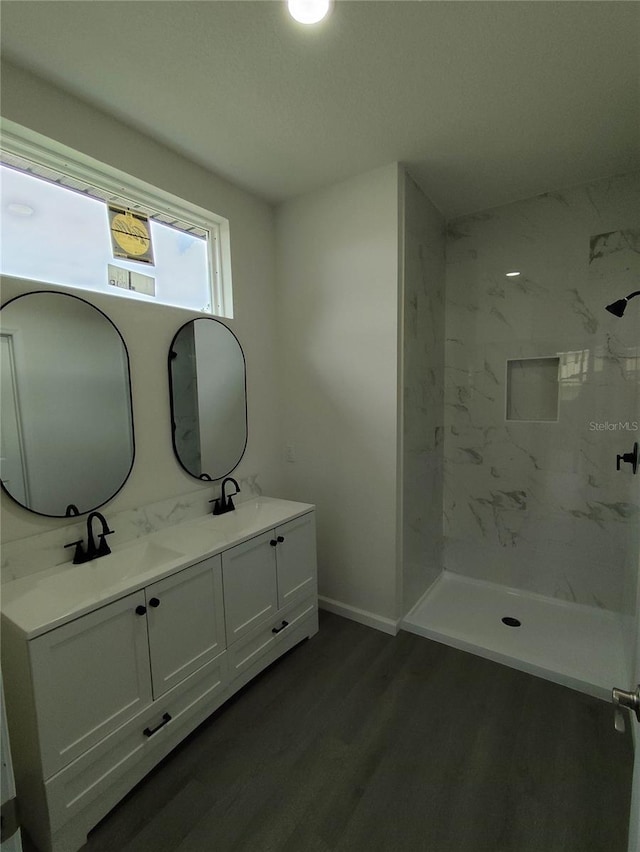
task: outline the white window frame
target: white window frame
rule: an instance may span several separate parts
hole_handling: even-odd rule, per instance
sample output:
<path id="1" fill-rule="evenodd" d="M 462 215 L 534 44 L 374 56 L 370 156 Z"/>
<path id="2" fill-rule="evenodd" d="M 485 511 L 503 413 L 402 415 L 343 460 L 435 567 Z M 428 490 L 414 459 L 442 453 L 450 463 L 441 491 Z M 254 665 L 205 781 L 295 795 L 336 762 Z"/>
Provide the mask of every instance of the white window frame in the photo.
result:
<path id="1" fill-rule="evenodd" d="M 11 154 L 26 159 L 76 180 L 89 184 L 101 191 L 116 195 L 128 201 L 134 210 L 137 204 L 150 208 L 201 229 L 207 232 L 208 262 L 212 295 L 212 315 L 227 318 L 233 317 L 229 221 L 223 217 L 176 196 L 124 172 L 80 153 L 3 118 L 1 126 L 0 148 Z M 181 306 L 186 310 L 194 309 Z"/>

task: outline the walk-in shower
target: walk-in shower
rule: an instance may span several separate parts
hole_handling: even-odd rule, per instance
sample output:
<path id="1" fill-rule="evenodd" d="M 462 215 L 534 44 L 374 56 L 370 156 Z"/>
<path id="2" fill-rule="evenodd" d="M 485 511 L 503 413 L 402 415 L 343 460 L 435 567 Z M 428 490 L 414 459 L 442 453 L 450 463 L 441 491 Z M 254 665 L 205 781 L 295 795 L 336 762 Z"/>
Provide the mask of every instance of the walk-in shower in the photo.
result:
<path id="1" fill-rule="evenodd" d="M 529 199 L 452 221 L 447 228 L 444 329 L 444 366 L 433 380 L 442 382 L 443 540 L 439 570 L 424 571 L 424 594 L 410 601 L 402 625 L 404 629 L 468 650 L 607 699 L 616 683 L 631 683 L 632 639 L 638 582 L 640 475 L 615 461 L 640 437 L 640 311 L 627 311 L 623 323 L 617 320 L 629 300 L 639 294 L 640 266 L 640 172 Z M 422 471 L 421 485 L 428 491 L 435 478 L 436 463 Z M 631 293 L 624 299 L 606 305 L 619 292 Z M 506 277 L 515 268 L 521 275 Z"/>

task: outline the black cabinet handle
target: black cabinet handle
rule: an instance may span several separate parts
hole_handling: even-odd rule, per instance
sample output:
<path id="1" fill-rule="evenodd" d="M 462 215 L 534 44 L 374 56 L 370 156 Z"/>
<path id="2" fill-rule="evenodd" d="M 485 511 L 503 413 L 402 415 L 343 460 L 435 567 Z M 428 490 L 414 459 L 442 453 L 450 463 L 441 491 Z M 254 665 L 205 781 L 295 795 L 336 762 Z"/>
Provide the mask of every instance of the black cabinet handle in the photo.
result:
<path id="1" fill-rule="evenodd" d="M 148 727 L 144 729 L 143 733 L 146 737 L 150 737 L 170 721 L 172 717 L 171 717 L 169 713 L 164 713 L 162 719 L 163 721 L 159 723 L 156 727 L 152 729 Z"/>
<path id="2" fill-rule="evenodd" d="M 285 540 L 283 536 L 277 536 L 277 542 L 280 543 L 284 542 L 284 540 Z"/>
<path id="3" fill-rule="evenodd" d="M 283 619 L 281 626 L 278 628 L 273 628 L 272 631 L 273 634 L 276 634 L 280 632 L 288 626 L 288 622 L 284 620 Z"/>
<path id="4" fill-rule="evenodd" d="M 140 615 L 144 615 L 146 612 L 146 607 L 143 605 L 138 605 L 135 610 L 136 614 Z"/>
<path id="5" fill-rule="evenodd" d="M 149 605 L 154 608 L 158 607 L 160 604 L 160 600 L 156 597 L 154 597 L 149 600 Z"/>
<path id="6" fill-rule="evenodd" d="M 271 539 L 270 542 L 269 542 L 272 547 L 276 547 L 277 546 L 277 542 L 275 539 Z"/>

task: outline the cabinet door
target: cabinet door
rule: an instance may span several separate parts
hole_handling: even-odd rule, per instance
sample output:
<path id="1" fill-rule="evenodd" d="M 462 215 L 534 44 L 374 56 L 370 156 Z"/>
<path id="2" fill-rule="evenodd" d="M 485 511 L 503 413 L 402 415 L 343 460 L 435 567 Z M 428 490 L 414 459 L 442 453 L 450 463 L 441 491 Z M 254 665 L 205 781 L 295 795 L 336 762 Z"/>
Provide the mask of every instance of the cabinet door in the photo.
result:
<path id="1" fill-rule="evenodd" d="M 227 550 L 222 555 L 223 580 L 227 644 L 229 645 L 252 630 L 258 625 L 272 618 L 277 609 L 276 548 L 270 542 L 275 541 L 273 532 L 268 532 Z"/>
<path id="2" fill-rule="evenodd" d="M 315 522 L 315 514 L 311 512 L 284 524 L 276 528 L 277 554 L 278 605 L 280 609 L 294 602 L 315 594 L 317 581 Z"/>
<path id="3" fill-rule="evenodd" d="M 151 703 L 151 686 L 144 593 L 140 591 L 94 611 L 32 640 L 29 645 L 44 776 L 48 778 Z"/>
<path id="4" fill-rule="evenodd" d="M 190 674 L 225 650 L 225 639 L 220 556 L 216 556 L 168 577 L 146 588 L 146 596 L 153 692 L 156 699 Z"/>

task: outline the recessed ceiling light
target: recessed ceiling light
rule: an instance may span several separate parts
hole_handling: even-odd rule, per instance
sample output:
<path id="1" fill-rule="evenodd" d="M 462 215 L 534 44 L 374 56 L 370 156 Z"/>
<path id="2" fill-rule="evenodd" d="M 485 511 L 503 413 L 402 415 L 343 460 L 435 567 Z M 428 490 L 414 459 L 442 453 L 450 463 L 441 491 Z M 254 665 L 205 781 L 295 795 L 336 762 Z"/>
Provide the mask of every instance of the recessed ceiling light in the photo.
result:
<path id="1" fill-rule="evenodd" d="M 506 273 L 506 277 L 515 277 L 520 275 L 521 273 L 518 271 L 514 271 Z"/>
<path id="2" fill-rule="evenodd" d="M 29 205 L 22 203 L 12 202 L 7 205 L 7 211 L 16 216 L 24 217 L 28 217 L 34 214 L 34 209 Z"/>
<path id="3" fill-rule="evenodd" d="M 329 12 L 332 4 L 332 0 L 288 0 L 288 8 L 289 12 L 294 19 L 300 23 L 305 24 L 314 24 L 319 22 L 325 18 Z"/>

